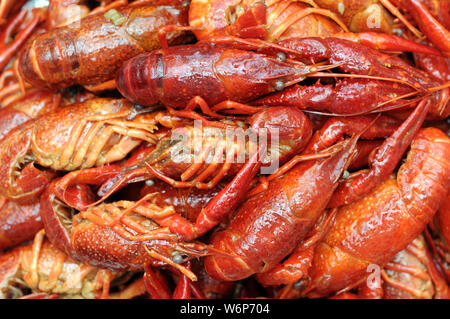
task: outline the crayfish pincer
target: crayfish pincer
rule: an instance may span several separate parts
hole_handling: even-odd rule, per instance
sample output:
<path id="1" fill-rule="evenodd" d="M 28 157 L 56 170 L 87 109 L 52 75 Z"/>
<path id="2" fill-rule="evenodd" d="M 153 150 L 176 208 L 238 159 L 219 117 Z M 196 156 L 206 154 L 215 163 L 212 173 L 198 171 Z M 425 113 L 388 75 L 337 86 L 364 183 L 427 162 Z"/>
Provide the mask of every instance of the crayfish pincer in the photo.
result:
<path id="1" fill-rule="evenodd" d="M 264 191 L 250 197 L 238 209 L 230 223 L 224 230 L 213 235 L 210 244 L 217 249 L 228 252 L 231 256 L 209 256 L 205 258 L 205 269 L 211 277 L 220 280 L 238 280 L 257 273 L 257 279 L 265 285 L 278 285 L 303 275 L 309 257 L 304 257 L 303 253 L 311 253 L 316 243 L 326 231 L 328 225 L 333 219 L 335 209 L 326 215 L 325 210 L 335 196 L 335 192 L 346 179 L 340 180 L 343 173 L 349 166 L 353 160 L 356 149 L 356 139 L 365 134 L 367 128 L 343 143 L 339 151 L 331 151 L 328 158 L 298 164 L 295 158 L 286 164 L 273 174 L 280 177 L 272 179 Z M 390 174 L 401 158 L 407 146 L 418 130 L 426 114 L 429 104 L 423 101 L 410 116 L 378 149 L 386 156 L 385 161 L 391 164 L 376 163 L 379 155 L 375 155 L 373 172 L 359 172 L 353 177 L 354 185 L 352 191 L 361 195 L 370 191 Z M 302 154 L 306 156 L 322 142 L 334 137 L 316 134 Z M 290 168 L 283 176 L 280 172 L 285 171 L 285 167 Z M 282 264 L 280 263 L 287 255 L 291 255 Z M 377 123 L 372 120 L 371 125 Z M 370 132 L 369 136 L 375 132 Z"/>
<path id="2" fill-rule="evenodd" d="M 336 221 L 321 243 L 317 246 L 309 275 L 311 279 L 309 286 L 304 292 L 307 296 L 314 297 L 324 296 L 342 289 L 368 276 L 367 267 L 372 264 L 381 266 L 389 261 L 423 231 L 445 199 L 450 185 L 450 139 L 440 130 L 433 128 L 427 128 L 420 131 L 413 142 L 406 161 L 400 168 L 397 174 L 392 176 L 364 198 L 352 204 L 340 208 L 336 215 Z"/>
<path id="3" fill-rule="evenodd" d="M 248 199 L 237 211 L 232 220 L 225 230 L 214 234 L 211 240 L 211 245 L 217 249 L 227 252 L 231 256 L 206 256 L 205 261 L 205 269 L 210 276 L 218 280 L 227 281 L 239 280 L 254 274 L 266 271 L 272 268 L 291 252 L 309 233 L 325 208 L 342 174 L 347 168 L 351 161 L 355 148 L 357 137 L 344 142 L 341 150 L 328 158 L 299 164 L 282 177 L 273 181 L 266 191 Z"/>
<path id="4" fill-rule="evenodd" d="M 448 93 L 438 82 L 423 71 L 412 66 L 400 58 L 386 54 L 366 46 L 343 39 L 331 37 L 327 38 L 311 37 L 307 38 L 294 38 L 276 42 L 288 51 L 288 57 L 302 61 L 312 60 L 315 64 L 322 61 L 335 65 L 338 72 L 331 74 L 315 74 L 321 77 L 336 77 L 335 85 L 323 85 L 319 83 L 309 86 L 295 85 L 252 102 L 251 105 L 285 105 L 296 106 L 303 109 L 311 109 L 328 112 L 334 114 L 358 115 L 363 113 L 380 112 L 404 107 L 408 105 L 415 105 L 421 98 L 425 96 L 433 100 L 433 106 L 429 112 L 434 113 L 445 103 Z M 268 47 L 259 50 L 266 53 L 273 53 L 277 51 L 273 48 Z M 216 112 L 220 110 L 213 108 Z"/>

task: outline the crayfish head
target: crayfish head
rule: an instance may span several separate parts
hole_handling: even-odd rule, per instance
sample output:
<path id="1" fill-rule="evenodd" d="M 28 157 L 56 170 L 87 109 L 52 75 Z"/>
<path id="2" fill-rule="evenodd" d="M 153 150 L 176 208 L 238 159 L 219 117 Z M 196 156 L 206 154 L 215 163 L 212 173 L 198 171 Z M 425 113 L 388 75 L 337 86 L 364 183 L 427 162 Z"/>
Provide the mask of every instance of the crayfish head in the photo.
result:
<path id="1" fill-rule="evenodd" d="M 260 139 L 265 136 L 270 137 L 270 145 L 268 145 L 268 157 L 267 161 L 271 163 L 275 160 L 283 162 L 288 158 L 302 151 L 312 136 L 312 124 L 308 117 L 296 107 L 269 107 L 251 117 L 250 121 L 252 130 L 260 135 Z"/>

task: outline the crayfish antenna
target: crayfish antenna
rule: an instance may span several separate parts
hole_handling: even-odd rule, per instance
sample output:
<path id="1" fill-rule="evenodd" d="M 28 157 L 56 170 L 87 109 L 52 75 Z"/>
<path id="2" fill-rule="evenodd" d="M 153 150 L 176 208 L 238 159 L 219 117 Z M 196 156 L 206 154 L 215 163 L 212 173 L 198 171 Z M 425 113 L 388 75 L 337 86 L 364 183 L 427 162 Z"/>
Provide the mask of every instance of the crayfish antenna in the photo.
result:
<path id="1" fill-rule="evenodd" d="M 109 179 L 104 183 L 102 184 L 97 193 L 101 198 L 97 201 L 85 207 L 86 208 L 97 205 L 105 200 L 114 193 L 131 183 L 135 182 L 139 182 L 149 178 L 148 175 L 147 169 L 143 168 L 139 168 L 141 169 L 136 169 L 131 171 L 124 174 L 119 173 L 119 174 Z"/>
<path id="2" fill-rule="evenodd" d="M 283 175 L 288 171 L 298 164 L 305 161 L 314 160 L 325 158 L 333 155 L 342 150 L 343 144 L 336 144 L 320 152 L 312 154 L 305 154 L 297 155 L 280 167 L 267 177 L 260 177 L 260 181 L 258 185 L 257 185 L 247 193 L 247 197 L 251 197 L 257 194 L 266 190 L 269 186 L 269 182 Z"/>
<path id="3" fill-rule="evenodd" d="M 298 83 L 304 80 L 305 80 L 305 76 L 318 76 L 318 77 L 322 76 L 321 70 L 322 71 L 324 71 L 332 69 L 337 68 L 343 65 L 343 63 L 338 63 L 334 64 L 324 65 L 321 63 L 317 63 L 319 64 L 315 64 L 304 66 L 302 67 L 307 69 L 306 73 L 303 69 L 299 74 L 294 77 L 289 81 L 284 84 L 285 87 L 288 87 Z M 329 74 L 327 73 L 322 73 L 325 74 Z"/>
<path id="4" fill-rule="evenodd" d="M 176 263 L 169 258 L 164 256 L 153 249 L 150 249 L 145 246 L 143 247 L 146 251 L 151 257 L 161 261 L 175 268 L 181 272 L 183 274 L 193 281 L 197 281 L 197 277 L 191 270 L 184 266 Z"/>
<path id="5" fill-rule="evenodd" d="M 440 91 L 445 89 L 450 88 L 450 82 L 447 82 L 447 83 L 434 87 L 429 88 L 428 91 L 433 92 Z"/>
<path id="6" fill-rule="evenodd" d="M 404 16 L 398 9 L 397 7 L 392 4 L 389 0 L 380 0 L 381 4 L 387 9 L 405 25 L 416 37 L 420 39 L 423 38 L 423 34 L 408 21 Z"/>
<path id="7" fill-rule="evenodd" d="M 440 49 L 444 56 L 450 57 L 450 31 L 439 21 L 430 12 L 426 6 L 422 1 L 414 0 L 404 0 L 406 4 L 407 8 L 412 15 L 416 21 L 418 25 L 421 30 L 426 36 L 436 47 Z"/>
<path id="8" fill-rule="evenodd" d="M 318 73 L 314 73 L 314 76 L 321 77 L 330 77 L 337 78 L 335 77 L 352 78 L 359 78 L 372 80 L 376 80 L 393 82 L 403 84 L 409 86 L 417 91 L 426 91 L 426 89 L 424 88 L 418 88 L 416 85 L 404 80 L 400 79 L 391 78 L 375 76 L 360 74 L 353 74 L 331 73 L 322 73 L 316 72 Z M 343 64 L 343 63 L 336 65 L 338 66 Z"/>
<path id="9" fill-rule="evenodd" d="M 173 245 L 173 249 L 178 252 L 185 253 L 191 256 L 202 257 L 214 254 L 233 257 L 229 254 L 213 247 L 209 245 L 198 242 L 191 242 L 187 243 L 183 242 L 177 242 Z M 152 257 L 165 263 L 178 270 L 192 281 L 197 281 L 197 277 L 189 268 L 177 263 L 171 259 L 158 252 L 154 249 L 145 246 L 145 251 Z"/>
<path id="10" fill-rule="evenodd" d="M 375 113 L 396 110 L 400 109 L 404 107 L 420 101 L 433 93 L 442 92 L 443 96 L 438 102 L 438 106 L 436 108 L 439 114 L 444 114 L 446 107 L 449 102 L 450 98 L 450 82 L 441 85 L 433 87 L 426 90 L 427 94 L 423 96 L 420 96 L 402 103 L 390 106 L 384 107 L 383 106 L 392 102 L 413 96 L 418 94 L 418 92 L 413 92 L 396 97 L 384 102 L 377 105 L 371 110 L 363 113 Z M 354 115 L 361 115 L 359 114 L 351 114 Z"/>
<path id="11" fill-rule="evenodd" d="M 41 18 L 39 14 L 35 14 L 33 18 L 29 24 L 15 36 L 12 43 L 2 48 L 0 52 L 0 71 L 8 64 L 11 59 L 25 42 L 32 33 L 37 26 L 41 22 Z M 1 42 L 6 43 L 8 39 L 16 29 L 20 27 L 20 24 L 24 19 L 29 12 L 26 10 L 22 10 L 15 16 L 8 26 L 1 35 Z"/>

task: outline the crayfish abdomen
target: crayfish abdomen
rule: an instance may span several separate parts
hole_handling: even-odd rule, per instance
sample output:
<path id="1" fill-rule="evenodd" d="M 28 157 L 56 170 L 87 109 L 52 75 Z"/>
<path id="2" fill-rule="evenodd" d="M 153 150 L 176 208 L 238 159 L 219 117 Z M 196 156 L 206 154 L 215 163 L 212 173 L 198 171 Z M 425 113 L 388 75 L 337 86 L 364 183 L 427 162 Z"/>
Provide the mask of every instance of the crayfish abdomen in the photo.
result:
<path id="1" fill-rule="evenodd" d="M 162 6 L 156 6 L 148 5 L 123 7 L 115 11 L 119 18 L 113 19 L 106 13 L 93 14 L 66 26 L 58 28 L 37 36 L 28 43 L 20 55 L 20 73 L 25 80 L 37 87 L 64 88 L 76 84 L 84 85 L 94 90 L 96 86 L 113 79 L 117 70 L 124 61 L 141 53 L 159 48 L 158 31 L 161 27 L 171 24 L 182 25 L 188 25 L 187 14 L 188 7 L 184 5 Z M 181 31 L 172 32 L 168 40 L 170 44 L 177 44 L 189 42 L 192 38 Z"/>

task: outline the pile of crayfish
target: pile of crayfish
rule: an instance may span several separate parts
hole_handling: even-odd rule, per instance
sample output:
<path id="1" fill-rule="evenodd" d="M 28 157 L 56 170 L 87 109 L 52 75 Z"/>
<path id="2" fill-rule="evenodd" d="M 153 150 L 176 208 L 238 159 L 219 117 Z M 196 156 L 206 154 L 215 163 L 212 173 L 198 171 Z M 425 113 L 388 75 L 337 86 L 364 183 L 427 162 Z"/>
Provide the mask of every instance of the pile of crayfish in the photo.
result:
<path id="1" fill-rule="evenodd" d="M 450 298 L 450 2 L 442 0 L 134 0 L 0 0 L 0 298 L 167 298 L 337 298 L 341 299 Z"/>

